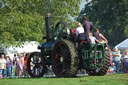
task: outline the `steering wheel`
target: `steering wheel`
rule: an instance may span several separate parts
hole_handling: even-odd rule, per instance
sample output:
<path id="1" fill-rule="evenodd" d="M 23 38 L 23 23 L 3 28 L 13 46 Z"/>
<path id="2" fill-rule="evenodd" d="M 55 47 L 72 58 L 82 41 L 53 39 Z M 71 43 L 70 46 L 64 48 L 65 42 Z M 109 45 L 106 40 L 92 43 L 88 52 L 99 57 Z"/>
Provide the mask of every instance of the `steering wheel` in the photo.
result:
<path id="1" fill-rule="evenodd" d="M 71 33 L 70 34 L 70 29 L 68 27 L 67 23 L 63 21 L 61 21 L 57 23 L 55 27 L 54 35 L 55 39 L 59 39 L 64 38 L 64 39 L 68 38 Z"/>

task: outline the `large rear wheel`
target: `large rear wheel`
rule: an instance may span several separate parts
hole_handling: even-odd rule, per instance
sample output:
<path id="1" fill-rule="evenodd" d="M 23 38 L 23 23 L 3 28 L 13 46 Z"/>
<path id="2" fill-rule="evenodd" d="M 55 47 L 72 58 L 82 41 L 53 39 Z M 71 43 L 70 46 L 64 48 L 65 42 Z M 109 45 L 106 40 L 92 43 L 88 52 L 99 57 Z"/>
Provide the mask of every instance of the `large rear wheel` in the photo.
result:
<path id="1" fill-rule="evenodd" d="M 78 62 L 78 56 L 76 52 L 74 44 L 67 40 L 62 40 L 57 43 L 56 44 L 53 51 L 53 55 L 52 59 L 53 69 L 54 72 L 57 77 L 70 77 L 75 76 L 77 70 Z"/>
<path id="2" fill-rule="evenodd" d="M 31 77 L 42 77 L 44 75 L 45 69 L 45 65 L 42 55 L 41 57 L 41 53 L 37 52 L 32 52 L 34 53 L 31 53 L 27 61 L 27 68 L 28 72 Z"/>
<path id="3" fill-rule="evenodd" d="M 108 49 L 105 49 L 103 54 L 103 58 L 101 63 L 102 65 L 102 67 L 91 70 L 88 71 L 88 75 L 93 76 L 99 76 L 97 75 L 101 76 L 106 74 L 108 70 L 110 63 L 109 64 L 110 59 L 110 57 L 109 59 L 110 54 Z"/>

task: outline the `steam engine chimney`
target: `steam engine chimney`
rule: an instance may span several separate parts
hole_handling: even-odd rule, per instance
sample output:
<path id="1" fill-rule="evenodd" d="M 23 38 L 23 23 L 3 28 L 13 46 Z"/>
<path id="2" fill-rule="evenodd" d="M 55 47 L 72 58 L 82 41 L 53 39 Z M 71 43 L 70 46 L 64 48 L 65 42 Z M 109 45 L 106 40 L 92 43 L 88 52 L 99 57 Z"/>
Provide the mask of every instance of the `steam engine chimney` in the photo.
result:
<path id="1" fill-rule="evenodd" d="M 54 40 L 53 35 L 53 31 L 51 27 L 51 14 L 49 12 L 45 18 L 45 22 L 46 30 L 46 36 L 47 42 L 50 42 Z"/>

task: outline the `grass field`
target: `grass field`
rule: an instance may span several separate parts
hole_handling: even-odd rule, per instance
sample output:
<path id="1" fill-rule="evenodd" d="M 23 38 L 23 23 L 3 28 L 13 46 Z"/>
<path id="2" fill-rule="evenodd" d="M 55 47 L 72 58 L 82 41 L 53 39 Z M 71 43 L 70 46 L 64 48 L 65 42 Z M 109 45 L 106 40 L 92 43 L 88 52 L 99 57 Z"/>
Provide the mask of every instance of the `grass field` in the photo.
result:
<path id="1" fill-rule="evenodd" d="M 27 79 L 29 78 L 14 79 L 0 79 L 0 85 L 128 85 L 128 74 L 108 74 L 110 75 L 100 76 L 86 76 L 71 78 L 52 78 L 54 77 L 48 78 L 33 78 Z"/>

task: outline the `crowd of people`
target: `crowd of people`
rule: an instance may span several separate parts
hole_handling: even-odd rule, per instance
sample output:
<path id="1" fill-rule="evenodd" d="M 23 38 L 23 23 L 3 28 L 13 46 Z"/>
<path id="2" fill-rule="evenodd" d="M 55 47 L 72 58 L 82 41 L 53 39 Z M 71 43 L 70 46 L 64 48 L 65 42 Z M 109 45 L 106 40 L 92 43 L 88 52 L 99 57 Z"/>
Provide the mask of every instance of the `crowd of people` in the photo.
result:
<path id="1" fill-rule="evenodd" d="M 26 68 L 27 56 L 29 54 L 24 53 L 18 54 L 16 55 L 15 53 L 13 59 L 11 59 L 11 56 L 3 54 L 1 54 L 0 61 L 0 78 L 5 77 L 24 77 L 26 73 L 25 74 L 26 69 L 24 68 Z"/>
<path id="2" fill-rule="evenodd" d="M 124 53 L 120 53 L 122 52 L 116 47 L 110 52 L 110 64 L 109 71 L 107 72 L 112 73 L 128 73 L 128 49 L 127 51 L 126 49 Z"/>

